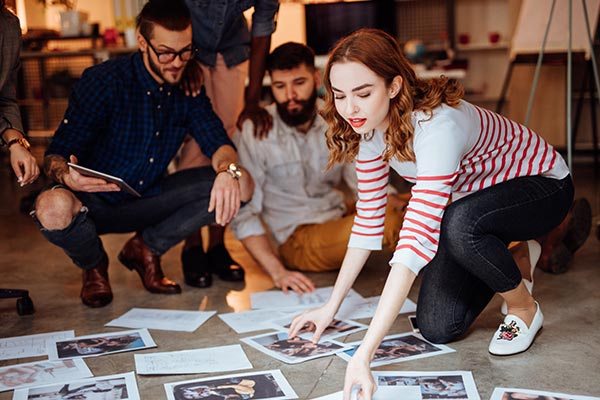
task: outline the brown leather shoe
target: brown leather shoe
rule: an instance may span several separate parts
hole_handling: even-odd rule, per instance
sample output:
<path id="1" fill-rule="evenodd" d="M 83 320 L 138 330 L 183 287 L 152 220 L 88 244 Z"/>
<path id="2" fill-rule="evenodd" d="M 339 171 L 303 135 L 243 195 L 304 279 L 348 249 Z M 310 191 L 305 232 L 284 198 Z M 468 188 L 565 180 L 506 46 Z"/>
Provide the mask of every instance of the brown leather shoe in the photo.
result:
<path id="1" fill-rule="evenodd" d="M 539 261 L 537 267 L 547 272 L 558 274 L 566 272 L 569 268 L 574 254 L 584 243 L 591 232 L 592 216 L 591 206 L 588 200 L 584 198 L 580 198 L 575 200 L 569 212 L 561 224 L 545 236 L 538 239 L 542 246 L 542 253 Z"/>
<path id="2" fill-rule="evenodd" d="M 118 257 L 121 263 L 129 269 L 138 272 L 144 286 L 149 292 L 163 294 L 176 294 L 181 293 L 181 289 L 179 285 L 173 281 L 165 277 L 162 271 L 160 263 L 160 258 L 152 253 L 150 249 L 145 244 L 141 235 L 138 233 L 127 242 L 121 251 Z"/>
<path id="3" fill-rule="evenodd" d="M 108 277 L 108 258 L 105 252 L 102 259 L 98 265 L 91 269 L 82 271 L 83 283 L 80 295 L 82 302 L 87 306 L 96 308 L 105 306 L 112 301 L 113 297 Z"/>

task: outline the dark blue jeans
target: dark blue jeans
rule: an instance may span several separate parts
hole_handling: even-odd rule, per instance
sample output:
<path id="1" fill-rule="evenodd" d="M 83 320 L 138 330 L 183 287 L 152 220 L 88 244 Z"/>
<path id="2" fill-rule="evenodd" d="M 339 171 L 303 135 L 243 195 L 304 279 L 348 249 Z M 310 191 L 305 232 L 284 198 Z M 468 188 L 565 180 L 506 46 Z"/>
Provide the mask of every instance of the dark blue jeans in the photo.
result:
<path id="1" fill-rule="evenodd" d="M 442 219 L 440 240 L 437 253 L 430 263 L 424 267 L 418 301 L 417 314 L 418 325 L 424 337 L 435 343 L 447 343 L 463 335 L 495 294 L 515 289 L 521 282 L 522 276 L 508 248 L 509 242 L 530 240 L 544 235 L 560 224 L 567 214 L 573 201 L 574 189 L 570 175 L 562 180 L 534 176 L 514 179 L 476 192 L 449 205 Z"/>
<path id="2" fill-rule="evenodd" d="M 84 269 L 93 268 L 100 262 L 104 251 L 99 235 L 109 233 L 141 232 L 146 244 L 154 254 L 161 255 L 201 227 L 213 223 L 215 219 L 215 213 L 207 211 L 209 206 L 210 194 L 215 177 L 212 167 L 202 167 L 181 171 L 165 177 L 160 185 L 161 190 L 158 195 L 131 200 L 116 204 L 110 204 L 94 193 L 74 192 L 84 206 L 67 228 L 60 230 L 48 230 L 41 225 L 34 212 L 32 214 L 45 238 L 56 246 L 61 247 L 77 266 Z"/>

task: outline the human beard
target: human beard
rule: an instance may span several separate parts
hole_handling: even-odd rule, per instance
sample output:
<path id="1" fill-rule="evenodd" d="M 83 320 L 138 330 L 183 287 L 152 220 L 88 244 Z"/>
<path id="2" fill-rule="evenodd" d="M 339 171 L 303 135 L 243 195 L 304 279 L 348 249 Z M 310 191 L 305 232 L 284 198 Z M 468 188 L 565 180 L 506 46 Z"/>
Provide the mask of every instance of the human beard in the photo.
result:
<path id="1" fill-rule="evenodd" d="M 301 109 L 296 112 L 290 113 L 287 108 L 290 101 L 279 103 L 276 102 L 278 113 L 283 122 L 289 126 L 293 126 L 293 127 L 301 125 L 311 120 L 315 116 L 316 110 L 317 91 L 315 89 L 307 100 L 295 100 L 295 103 L 301 104 Z"/>

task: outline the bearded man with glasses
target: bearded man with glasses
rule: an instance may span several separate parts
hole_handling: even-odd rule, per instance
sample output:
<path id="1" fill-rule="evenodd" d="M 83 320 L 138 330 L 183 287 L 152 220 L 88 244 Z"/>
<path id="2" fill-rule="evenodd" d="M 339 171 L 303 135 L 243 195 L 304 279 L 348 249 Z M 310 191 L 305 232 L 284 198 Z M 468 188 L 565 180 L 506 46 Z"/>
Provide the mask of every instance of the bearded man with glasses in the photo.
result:
<path id="1" fill-rule="evenodd" d="M 145 288 L 151 293 L 176 294 L 181 292 L 180 286 L 163 275 L 159 257 L 202 226 L 214 223 L 225 225 L 252 196 L 253 180 L 237 163 L 237 153 L 203 91 L 196 97 L 187 96 L 179 86 L 184 68 L 193 55 L 191 16 L 182 0 L 149 0 L 137 17 L 139 52 L 130 56 L 117 58 L 87 69 L 72 91 L 67 111 L 45 155 L 45 172 L 56 182 L 38 196 L 32 215 L 42 233 L 50 242 L 62 248 L 83 273 L 83 285 L 80 296 L 83 303 L 91 307 L 102 307 L 113 301 L 108 276 L 108 257 L 98 236 L 107 233 L 136 232 L 119 253 L 118 258 L 125 267 L 138 273 Z M 211 159 L 211 166 L 189 169 L 166 176 L 167 166 L 178 150 L 186 134 L 190 135 Z M 120 190 L 119 186 L 103 179 L 83 175 L 68 165 L 68 161 L 121 178 L 139 193 L 139 197 Z M 194 277 L 186 276 L 186 282 Z"/>

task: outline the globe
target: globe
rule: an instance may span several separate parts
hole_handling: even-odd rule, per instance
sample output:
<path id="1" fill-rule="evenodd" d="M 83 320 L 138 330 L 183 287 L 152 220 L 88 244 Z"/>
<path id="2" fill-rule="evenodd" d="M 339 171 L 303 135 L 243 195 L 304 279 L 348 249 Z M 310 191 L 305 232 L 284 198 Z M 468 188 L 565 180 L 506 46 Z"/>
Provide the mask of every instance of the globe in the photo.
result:
<path id="1" fill-rule="evenodd" d="M 424 56 L 426 52 L 426 48 L 424 44 L 421 40 L 417 39 L 412 39 L 407 41 L 404 45 L 403 50 L 405 55 L 411 62 L 416 63 Z"/>

